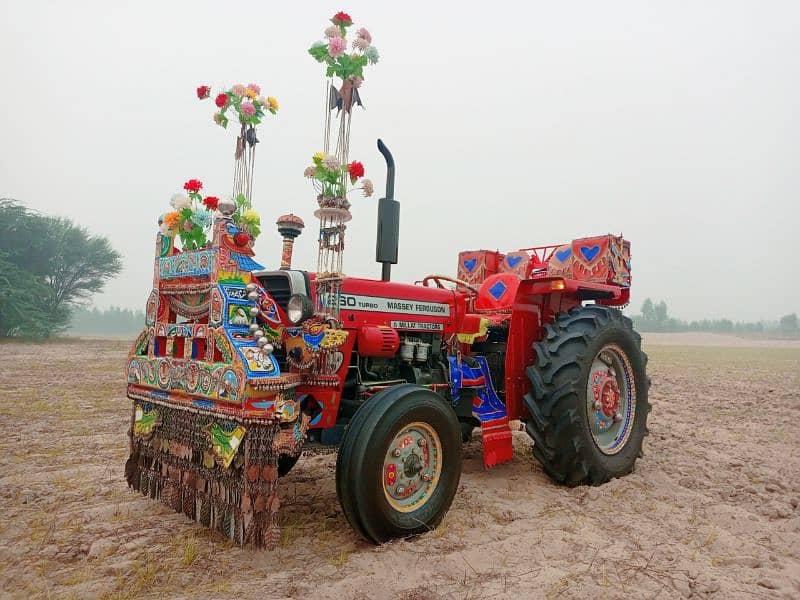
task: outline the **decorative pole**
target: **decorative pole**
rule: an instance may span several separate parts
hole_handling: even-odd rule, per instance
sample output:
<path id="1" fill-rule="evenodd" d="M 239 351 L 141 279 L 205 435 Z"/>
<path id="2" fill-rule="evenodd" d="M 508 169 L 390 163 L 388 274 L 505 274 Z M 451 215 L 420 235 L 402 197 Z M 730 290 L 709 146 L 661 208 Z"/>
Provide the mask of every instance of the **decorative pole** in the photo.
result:
<path id="1" fill-rule="evenodd" d="M 287 270 L 291 268 L 294 241 L 301 233 L 304 226 L 303 220 L 299 217 L 293 214 L 288 214 L 280 217 L 276 222 L 279 234 L 283 237 L 283 244 L 280 269 Z"/>
<path id="2" fill-rule="evenodd" d="M 320 221 L 318 262 L 316 280 L 316 315 L 333 328 L 342 328 L 339 316 L 340 297 L 343 278 L 343 255 L 346 225 L 352 218 L 347 194 L 354 189 L 362 189 L 366 197 L 372 195 L 373 187 L 371 180 L 363 179 L 359 187 L 355 188 L 357 182 L 364 177 L 364 166 L 358 161 L 348 162 L 352 111 L 354 105 L 364 106 L 358 91 L 364 81 L 363 68 L 378 61 L 378 52 L 372 44 L 371 34 L 364 28 L 358 29 L 352 42 L 348 44 L 347 31 L 354 23 L 348 14 L 340 11 L 330 19 L 332 24 L 324 30 L 325 41 L 316 42 L 309 50 L 309 54 L 319 62 L 326 65 L 326 92 L 323 151 L 313 155 L 313 165 L 305 169 L 305 176 L 311 179 L 318 194 L 317 198 L 318 208 L 314 214 Z M 335 77 L 341 80 L 338 89 L 334 84 Z"/>
<path id="3" fill-rule="evenodd" d="M 263 97 L 259 84 L 251 83 L 247 85 L 236 84 L 218 93 L 214 98 L 214 103 L 218 110 L 213 114 L 213 122 L 226 129 L 231 115 L 240 126 L 235 145 L 234 162 L 233 192 L 231 200 L 234 205 L 228 215 L 232 220 L 237 230 L 231 234 L 241 233 L 248 235 L 252 243 L 260 233 L 260 218 L 252 208 L 253 178 L 255 147 L 258 141 L 256 128 L 268 114 L 276 115 L 279 108 L 277 100 L 273 96 Z M 196 90 L 198 98 L 203 100 L 211 97 L 211 87 L 203 85 Z M 212 211 L 217 207 L 208 206 Z"/>

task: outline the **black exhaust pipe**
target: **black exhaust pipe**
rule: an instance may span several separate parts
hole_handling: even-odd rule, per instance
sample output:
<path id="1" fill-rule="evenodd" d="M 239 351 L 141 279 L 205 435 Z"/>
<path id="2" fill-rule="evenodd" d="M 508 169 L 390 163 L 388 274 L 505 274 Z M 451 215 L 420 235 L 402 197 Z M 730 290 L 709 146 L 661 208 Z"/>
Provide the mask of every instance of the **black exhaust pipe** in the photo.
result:
<path id="1" fill-rule="evenodd" d="M 387 164 L 386 188 L 385 197 L 379 200 L 377 226 L 376 255 L 376 261 L 382 263 L 382 281 L 390 281 L 391 265 L 397 263 L 399 239 L 399 202 L 393 199 L 394 193 L 395 163 L 391 153 L 382 140 L 378 138 L 377 145 Z"/>

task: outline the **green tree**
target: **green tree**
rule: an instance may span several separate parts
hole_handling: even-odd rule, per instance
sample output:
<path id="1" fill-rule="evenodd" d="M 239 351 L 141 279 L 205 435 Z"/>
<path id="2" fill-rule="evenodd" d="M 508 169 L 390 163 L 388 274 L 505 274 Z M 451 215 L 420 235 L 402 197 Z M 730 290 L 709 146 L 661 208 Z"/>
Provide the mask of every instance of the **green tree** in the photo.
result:
<path id="1" fill-rule="evenodd" d="M 654 318 L 656 322 L 662 325 L 666 325 L 668 318 L 668 312 L 666 303 L 662 299 L 659 303 L 654 306 Z"/>
<path id="2" fill-rule="evenodd" d="M 0 336 L 16 335 L 46 337 L 65 329 L 70 319 L 71 311 L 103 288 L 106 282 L 121 271 L 121 257 L 104 236 L 92 236 L 85 228 L 76 225 L 67 219 L 38 215 L 12 199 L 0 199 Z"/>
<path id="3" fill-rule="evenodd" d="M 642 306 L 641 311 L 642 318 L 646 321 L 655 321 L 655 314 L 653 302 L 650 298 L 646 298 Z"/>
<path id="4" fill-rule="evenodd" d="M 782 334 L 787 335 L 796 335 L 798 332 L 798 317 L 796 313 L 791 313 L 780 318 L 779 324 L 779 328 Z"/>

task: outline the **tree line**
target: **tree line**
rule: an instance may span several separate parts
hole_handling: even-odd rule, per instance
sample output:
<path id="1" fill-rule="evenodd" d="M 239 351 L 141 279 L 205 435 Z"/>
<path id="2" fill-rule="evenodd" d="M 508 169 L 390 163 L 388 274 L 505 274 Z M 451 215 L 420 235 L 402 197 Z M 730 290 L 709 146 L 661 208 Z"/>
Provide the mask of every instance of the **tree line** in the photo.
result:
<path id="1" fill-rule="evenodd" d="M 93 294 L 100 292 L 108 281 L 118 275 L 122 268 L 121 256 L 104 236 L 92 235 L 86 228 L 76 225 L 70 219 L 42 215 L 25 207 L 17 201 L 0 197 L 0 337 L 19 337 L 45 339 L 64 332 L 69 326 L 75 311 L 89 300 Z"/>
<path id="2" fill-rule="evenodd" d="M 640 314 L 632 316 L 636 329 L 646 332 L 681 332 L 692 331 L 742 335 L 796 338 L 800 338 L 800 324 L 796 313 L 787 314 L 774 321 L 767 321 L 763 320 L 752 322 L 734 321 L 725 318 L 694 320 L 690 321 L 669 317 L 667 304 L 662 300 L 656 303 L 647 297 L 642 305 Z"/>
<path id="3" fill-rule="evenodd" d="M 132 337 L 139 333 L 144 327 L 145 316 L 143 310 L 134 310 L 113 306 L 103 311 L 96 308 L 79 307 L 73 311 L 72 319 L 66 334 L 73 336 L 99 336 L 103 337 L 110 336 Z"/>

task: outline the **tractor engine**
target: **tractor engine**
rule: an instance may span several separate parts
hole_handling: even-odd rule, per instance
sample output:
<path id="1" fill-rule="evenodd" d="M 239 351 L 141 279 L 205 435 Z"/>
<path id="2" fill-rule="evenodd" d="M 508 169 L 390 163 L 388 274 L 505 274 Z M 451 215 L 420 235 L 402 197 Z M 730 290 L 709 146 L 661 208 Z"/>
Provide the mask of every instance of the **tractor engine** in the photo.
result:
<path id="1" fill-rule="evenodd" d="M 381 326 L 370 328 L 379 331 L 382 336 L 392 338 L 392 343 L 379 348 L 366 344 L 360 344 L 360 348 L 354 351 L 343 389 L 340 417 L 349 418 L 362 403 L 377 392 L 390 386 L 405 382 L 434 387 L 438 385 L 445 388 L 448 382 L 446 360 L 443 353 L 442 337 L 433 333 L 417 332 L 400 332 Z M 362 328 L 362 334 L 359 339 L 370 339 L 371 329 Z M 387 357 L 390 348 L 395 352 Z"/>

